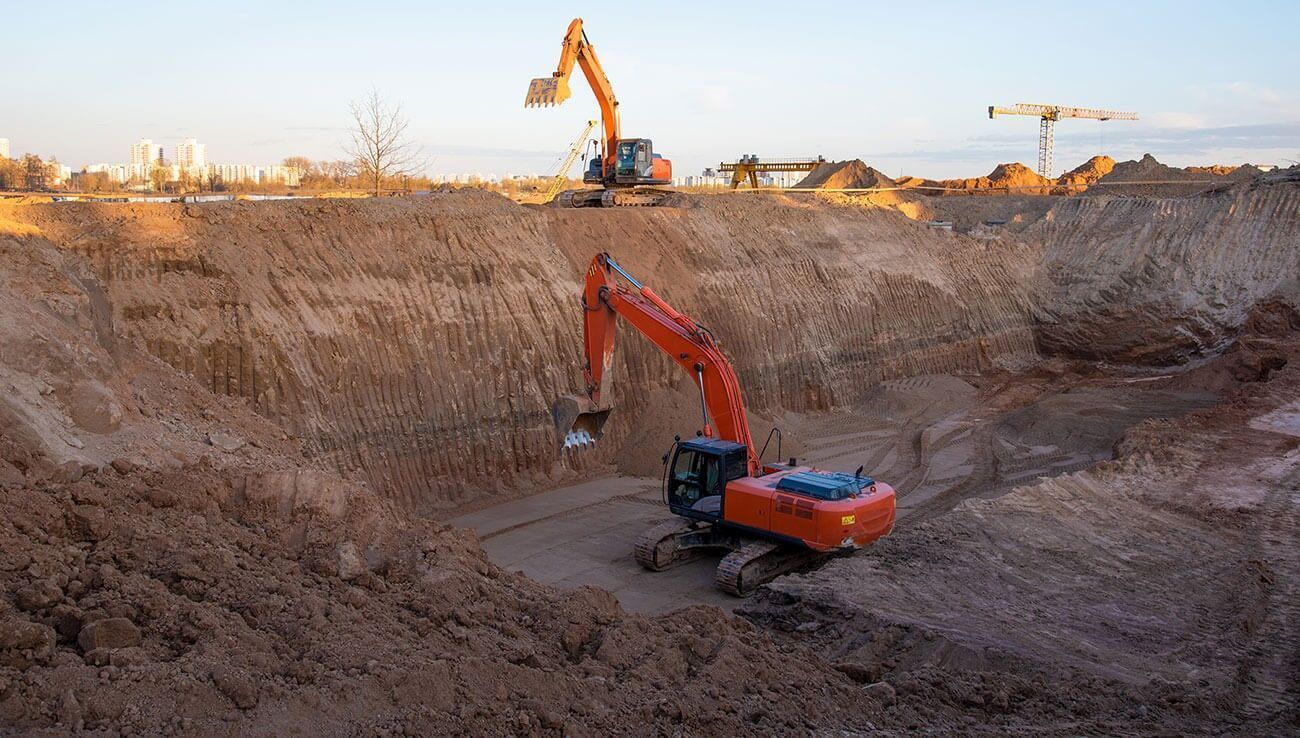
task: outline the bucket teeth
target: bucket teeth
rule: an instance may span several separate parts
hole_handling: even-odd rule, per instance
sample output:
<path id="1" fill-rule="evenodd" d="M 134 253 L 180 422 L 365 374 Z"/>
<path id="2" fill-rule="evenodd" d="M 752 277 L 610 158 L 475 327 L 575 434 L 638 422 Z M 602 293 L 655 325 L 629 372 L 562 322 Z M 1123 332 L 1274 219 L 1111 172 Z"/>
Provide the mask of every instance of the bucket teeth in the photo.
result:
<path id="1" fill-rule="evenodd" d="M 525 99 L 525 107 L 540 107 L 560 104 L 569 98 L 571 94 L 566 80 L 555 77 L 535 79 L 531 81 Z"/>
<path id="2" fill-rule="evenodd" d="M 587 430 L 577 430 L 568 433 L 565 438 L 563 448 L 585 447 L 595 445 L 596 441 Z"/>

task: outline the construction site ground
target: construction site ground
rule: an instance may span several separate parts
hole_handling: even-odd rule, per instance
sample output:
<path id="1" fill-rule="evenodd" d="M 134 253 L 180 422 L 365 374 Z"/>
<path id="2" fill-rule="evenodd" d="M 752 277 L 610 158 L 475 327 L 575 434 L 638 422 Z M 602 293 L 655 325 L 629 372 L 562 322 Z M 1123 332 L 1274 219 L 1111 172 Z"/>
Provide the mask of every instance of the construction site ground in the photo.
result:
<path id="1" fill-rule="evenodd" d="M 1107 377 L 1093 367 L 1061 365 L 992 377 L 925 376 L 884 382 L 859 403 L 860 410 L 782 418 L 782 428 L 802 450 L 799 461 L 827 469 L 855 469 L 859 464 L 896 487 L 899 525 L 941 514 L 968 498 L 997 498 L 1020 483 L 1081 470 L 1112 457 L 1115 445 L 1129 428 L 1149 418 L 1171 418 L 1215 403 L 1219 397 L 1212 391 L 1190 388 L 1165 389 L 1171 375 Z M 709 604 L 730 609 L 740 601 L 718 591 L 712 580 L 718 557 L 688 562 L 665 573 L 647 572 L 634 561 L 629 543 L 666 518 L 661 478 L 621 476 L 582 482 L 446 519 L 447 523 L 477 531 L 486 554 L 497 564 L 549 584 L 571 587 L 587 584 L 611 590 L 626 609 L 650 613 L 666 612 L 688 603 Z"/>
<path id="2" fill-rule="evenodd" d="M 522 206 L 480 191 L 391 200 L 183 204 L 0 204 L 0 700 L 0 725 L 12 733 L 123 735 L 832 735 L 1289 734 L 1300 728 L 1300 591 L 1300 175 L 1283 173 L 1180 196 L 999 197 L 675 196 L 666 207 L 609 212 Z M 715 591 L 709 559 L 653 575 L 631 560 L 634 538 L 665 515 L 659 504 L 660 454 L 700 425 L 695 385 L 633 333 L 621 331 L 612 372 L 616 407 L 597 446 L 562 452 L 550 406 L 579 387 L 580 285 L 585 264 L 601 249 L 714 332 L 740 377 L 755 437 L 783 427 L 782 455 L 886 480 L 899 490 L 896 529 L 871 547 L 780 578 L 741 601 Z"/>

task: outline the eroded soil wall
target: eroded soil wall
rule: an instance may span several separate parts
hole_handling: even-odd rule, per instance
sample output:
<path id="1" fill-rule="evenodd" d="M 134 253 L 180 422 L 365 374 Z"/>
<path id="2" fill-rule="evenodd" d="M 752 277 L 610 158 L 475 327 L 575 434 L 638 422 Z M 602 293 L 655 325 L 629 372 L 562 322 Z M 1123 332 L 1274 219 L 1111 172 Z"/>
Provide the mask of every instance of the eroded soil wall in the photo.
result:
<path id="1" fill-rule="evenodd" d="M 620 211 L 565 211 L 520 207 L 496 196 L 469 192 L 390 202 L 239 203 L 215 205 L 55 205 L 20 208 L 14 216 L 36 227 L 42 237 L 89 260 L 107 295 L 115 331 L 218 393 L 241 397 L 342 470 L 360 470 L 374 487 L 423 512 L 499 491 L 533 487 L 612 459 L 651 396 L 680 382 L 679 370 L 633 333 L 623 332 L 615 370 L 619 406 L 605 444 L 581 460 L 560 458 L 549 410 L 556 397 L 579 389 L 580 278 L 593 254 L 606 249 L 674 304 L 713 329 L 734 362 L 753 410 L 817 410 L 848 402 L 882 378 L 1027 365 L 1037 359 L 1032 328 L 1033 250 L 931 232 L 893 213 L 759 201 L 688 202 L 686 207 Z"/>

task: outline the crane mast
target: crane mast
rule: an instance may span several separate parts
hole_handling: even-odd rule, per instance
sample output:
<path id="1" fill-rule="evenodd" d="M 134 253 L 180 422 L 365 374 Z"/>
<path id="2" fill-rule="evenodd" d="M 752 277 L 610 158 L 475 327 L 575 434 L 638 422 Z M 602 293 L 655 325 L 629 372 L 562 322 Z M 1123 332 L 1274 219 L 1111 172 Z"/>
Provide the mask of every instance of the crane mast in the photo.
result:
<path id="1" fill-rule="evenodd" d="M 585 145 L 587 137 L 596 124 L 597 120 L 589 120 L 582 132 L 575 140 L 559 169 L 549 185 L 545 197 L 544 202 L 551 202 L 563 188 L 568 179 L 567 175 L 574 163 L 581 154 Z"/>
<path id="2" fill-rule="evenodd" d="M 1066 118 L 1093 119 L 1102 121 L 1113 120 L 1139 120 L 1136 113 L 1119 111 L 1041 104 L 1018 103 L 1010 107 L 989 106 L 988 111 L 990 119 L 1003 115 L 1031 116 L 1040 118 L 1038 174 L 1046 178 L 1052 178 L 1054 138 L 1054 125 L 1056 121 Z"/>

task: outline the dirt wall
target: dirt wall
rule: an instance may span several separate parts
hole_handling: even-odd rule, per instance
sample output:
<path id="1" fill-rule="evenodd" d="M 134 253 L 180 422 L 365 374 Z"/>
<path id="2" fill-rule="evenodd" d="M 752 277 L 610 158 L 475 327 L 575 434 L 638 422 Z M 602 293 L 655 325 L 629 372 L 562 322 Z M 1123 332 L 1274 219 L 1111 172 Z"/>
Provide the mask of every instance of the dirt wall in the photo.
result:
<path id="1" fill-rule="evenodd" d="M 608 212 L 525 208 L 486 193 L 466 192 L 390 202 L 241 203 L 206 205 L 45 205 L 14 208 L 9 217 L 35 230 L 28 236 L 80 255 L 102 284 L 113 331 L 218 393 L 238 397 L 303 441 L 305 451 L 347 472 L 356 471 L 412 510 L 430 511 L 503 490 L 533 488 L 612 460 L 650 395 L 679 383 L 678 370 L 637 337 L 624 333 L 615 371 L 620 406 L 602 448 L 580 460 L 559 458 L 549 411 L 554 398 L 578 388 L 579 279 L 593 253 L 607 249 L 670 301 L 712 328 L 732 358 L 754 411 L 822 409 L 850 401 L 879 378 L 1024 365 L 1037 359 L 1032 332 L 1031 247 L 991 247 L 958 235 L 932 233 L 893 213 L 771 200 L 688 200 L 685 207 Z"/>

